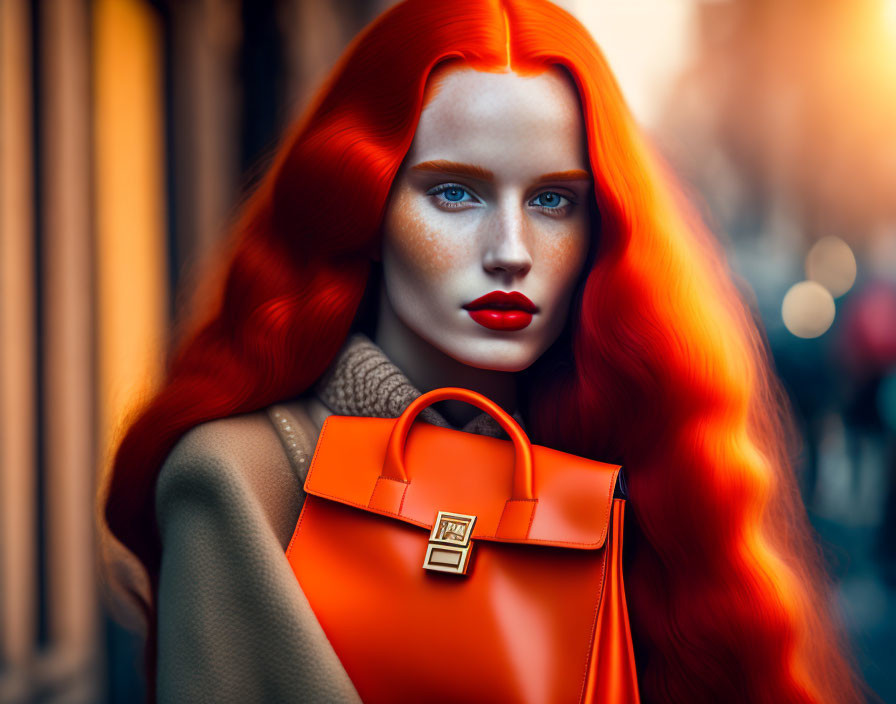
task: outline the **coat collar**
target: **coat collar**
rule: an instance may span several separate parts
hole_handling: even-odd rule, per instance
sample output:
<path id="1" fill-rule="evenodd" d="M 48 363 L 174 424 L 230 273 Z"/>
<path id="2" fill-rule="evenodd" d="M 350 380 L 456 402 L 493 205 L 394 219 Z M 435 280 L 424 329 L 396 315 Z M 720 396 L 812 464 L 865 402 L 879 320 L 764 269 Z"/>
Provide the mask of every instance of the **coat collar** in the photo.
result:
<path id="1" fill-rule="evenodd" d="M 315 385 L 314 392 L 318 399 L 336 414 L 387 418 L 396 417 L 421 393 L 375 343 L 362 333 L 357 332 L 349 337 L 327 371 Z M 461 427 L 456 429 L 494 437 L 508 438 L 496 420 L 486 413 L 481 413 Z M 455 428 L 438 411 L 431 407 L 423 410 L 419 417 L 428 422 L 442 427 Z M 512 415 L 522 427 L 522 420 L 517 412 Z"/>

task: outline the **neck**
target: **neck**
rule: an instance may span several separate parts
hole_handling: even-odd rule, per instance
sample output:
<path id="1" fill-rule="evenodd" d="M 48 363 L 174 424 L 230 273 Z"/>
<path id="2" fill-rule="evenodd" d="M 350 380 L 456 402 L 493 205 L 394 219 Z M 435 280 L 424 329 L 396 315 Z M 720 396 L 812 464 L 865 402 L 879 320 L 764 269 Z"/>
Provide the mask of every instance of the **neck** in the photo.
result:
<path id="1" fill-rule="evenodd" d="M 380 292 L 378 321 L 374 341 L 415 387 L 424 393 L 433 389 L 449 386 L 464 387 L 481 393 L 500 405 L 508 414 L 516 411 L 516 381 L 513 372 L 477 368 L 463 363 L 444 353 L 407 326 L 398 318 L 385 293 L 385 289 L 381 287 Z M 438 411 L 453 425 L 461 426 L 480 413 L 479 409 L 467 403 L 455 401 L 449 401 L 438 404 Z"/>

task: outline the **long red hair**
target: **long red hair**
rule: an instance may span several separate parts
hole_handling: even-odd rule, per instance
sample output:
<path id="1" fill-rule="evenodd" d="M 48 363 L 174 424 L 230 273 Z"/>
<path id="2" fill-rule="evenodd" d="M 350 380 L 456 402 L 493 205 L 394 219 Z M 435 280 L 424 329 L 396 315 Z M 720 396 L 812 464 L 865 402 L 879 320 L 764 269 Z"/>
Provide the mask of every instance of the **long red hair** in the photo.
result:
<path id="1" fill-rule="evenodd" d="M 348 334 L 366 289 L 391 183 L 411 143 L 424 100 L 427 79 L 436 66 L 451 59 L 481 70 L 538 73 L 555 64 L 565 68 L 575 80 L 584 114 L 597 211 L 592 262 L 571 312 L 566 343 L 525 372 L 529 427 L 535 443 L 626 466 L 631 511 L 637 525 L 627 566 L 626 583 L 645 702 L 847 702 L 861 699 L 828 613 L 824 581 L 788 460 L 788 415 L 756 325 L 732 282 L 721 250 L 690 212 L 633 121 L 608 66 L 587 31 L 570 14 L 543 0 L 410 0 L 385 13 L 353 43 L 305 115 L 288 136 L 237 223 L 220 292 L 171 357 L 166 383 L 131 425 L 118 448 L 104 506 L 110 531 L 145 565 L 154 594 L 160 565 L 160 542 L 153 509 L 154 482 L 165 457 L 185 431 L 202 422 L 258 409 L 307 390 L 328 367 Z M 154 613 L 149 603 L 149 652 L 153 656 Z"/>

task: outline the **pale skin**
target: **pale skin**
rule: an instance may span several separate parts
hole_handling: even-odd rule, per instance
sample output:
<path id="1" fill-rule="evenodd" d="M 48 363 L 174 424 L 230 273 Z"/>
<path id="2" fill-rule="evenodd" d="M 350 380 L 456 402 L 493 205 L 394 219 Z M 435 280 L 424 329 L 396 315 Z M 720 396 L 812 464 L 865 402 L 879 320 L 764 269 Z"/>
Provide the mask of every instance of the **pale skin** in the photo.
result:
<path id="1" fill-rule="evenodd" d="M 382 249 L 383 276 L 375 341 L 421 392 L 444 386 L 461 386 L 481 392 L 510 412 L 516 410 L 515 372 L 528 368 L 555 341 L 566 323 L 573 289 L 586 260 L 590 234 L 589 202 L 592 186 L 581 108 L 571 80 L 556 67 L 533 77 L 458 68 L 441 77 L 437 92 L 423 110 L 410 150 L 395 180 L 385 215 Z M 518 331 L 492 329 L 477 322 L 463 306 L 492 291 L 519 292 L 537 306 L 530 323 Z M 441 408 L 449 421 L 461 425 L 481 411 L 467 404 L 450 402 Z"/>

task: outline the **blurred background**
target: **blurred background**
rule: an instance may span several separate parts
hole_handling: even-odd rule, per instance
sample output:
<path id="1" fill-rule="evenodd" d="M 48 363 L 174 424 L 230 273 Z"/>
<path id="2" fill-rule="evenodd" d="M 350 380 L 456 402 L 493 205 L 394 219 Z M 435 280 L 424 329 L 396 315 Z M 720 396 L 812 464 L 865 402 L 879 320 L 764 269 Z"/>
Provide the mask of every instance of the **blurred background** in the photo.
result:
<path id="1" fill-rule="evenodd" d="M 239 202 L 264 168 L 284 126 L 294 117 L 350 39 L 391 2 L 372 0 L 42 0 L 0 0 L 0 702 L 141 702 L 140 638 L 111 618 L 98 589 L 94 495 L 126 413 L 160 378 L 170 322 L 205 255 L 216 247 Z M 600 42 L 639 121 L 669 160 L 726 250 L 744 293 L 763 322 L 778 371 L 786 386 L 805 442 L 797 465 L 802 494 L 834 580 L 836 600 L 864 676 L 883 701 L 896 702 L 896 129 L 896 0 L 564 0 Z"/>

